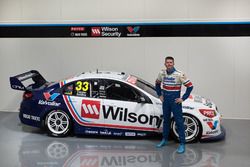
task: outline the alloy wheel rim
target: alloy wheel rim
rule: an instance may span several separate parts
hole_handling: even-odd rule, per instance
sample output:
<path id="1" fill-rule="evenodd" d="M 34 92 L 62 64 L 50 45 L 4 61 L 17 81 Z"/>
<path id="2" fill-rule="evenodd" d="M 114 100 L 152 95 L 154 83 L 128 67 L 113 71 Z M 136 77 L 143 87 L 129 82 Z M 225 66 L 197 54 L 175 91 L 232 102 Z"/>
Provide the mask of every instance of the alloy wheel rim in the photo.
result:
<path id="1" fill-rule="evenodd" d="M 186 116 L 183 116 L 184 121 L 185 135 L 186 140 L 190 140 L 191 139 L 196 135 L 198 130 L 198 126 L 196 122 L 193 118 L 190 117 L 185 115 Z M 173 127 L 174 127 L 173 130 L 176 136 L 179 137 L 177 130 L 176 122 L 174 122 Z"/>
<path id="2" fill-rule="evenodd" d="M 56 111 L 49 115 L 49 116 L 47 121 L 48 127 L 50 131 L 56 134 L 63 134 L 66 130 L 67 132 L 67 130 L 69 126 L 69 120 L 66 114 L 61 112 Z"/>

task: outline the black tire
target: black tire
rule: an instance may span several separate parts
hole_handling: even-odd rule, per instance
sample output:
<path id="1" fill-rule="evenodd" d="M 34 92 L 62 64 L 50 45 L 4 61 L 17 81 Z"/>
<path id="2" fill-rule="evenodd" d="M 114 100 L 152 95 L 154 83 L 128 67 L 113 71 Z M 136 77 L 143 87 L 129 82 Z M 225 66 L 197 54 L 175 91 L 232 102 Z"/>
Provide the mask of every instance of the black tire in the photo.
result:
<path id="1" fill-rule="evenodd" d="M 184 122 L 185 129 L 186 143 L 192 143 L 197 142 L 200 138 L 202 133 L 202 129 L 201 124 L 197 118 L 192 115 L 188 114 L 183 114 Z M 179 139 L 177 131 L 176 123 L 175 123 L 174 119 L 172 119 L 171 124 L 171 134 L 175 140 L 179 142 Z"/>
<path id="2" fill-rule="evenodd" d="M 49 136 L 58 137 L 64 137 L 69 135 L 71 128 L 71 120 L 68 114 L 65 112 L 61 110 L 53 110 L 47 114 L 46 118 L 45 119 L 45 127 L 47 132 Z"/>

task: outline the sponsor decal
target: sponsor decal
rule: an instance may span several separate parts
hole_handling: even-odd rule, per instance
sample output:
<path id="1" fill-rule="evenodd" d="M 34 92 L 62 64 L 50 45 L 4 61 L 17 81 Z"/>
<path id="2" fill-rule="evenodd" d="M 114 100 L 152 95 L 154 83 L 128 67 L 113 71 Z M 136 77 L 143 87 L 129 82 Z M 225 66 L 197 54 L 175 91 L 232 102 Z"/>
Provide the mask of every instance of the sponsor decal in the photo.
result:
<path id="1" fill-rule="evenodd" d="M 26 114 L 23 114 L 23 118 L 32 120 L 36 121 L 40 121 L 40 117 L 35 116 Z"/>
<path id="2" fill-rule="evenodd" d="M 207 135 L 215 134 L 219 132 L 220 131 L 216 130 L 214 131 L 207 131 L 206 134 Z"/>
<path id="3" fill-rule="evenodd" d="M 18 80 L 23 81 L 21 80 L 25 80 L 32 77 L 33 75 L 33 73 L 28 73 L 25 75 L 21 75 L 23 76 L 18 77 Z"/>
<path id="4" fill-rule="evenodd" d="M 173 77 L 166 77 L 165 76 L 164 81 L 175 81 L 175 78 Z"/>
<path id="5" fill-rule="evenodd" d="M 128 82 L 132 84 L 135 85 L 137 81 L 137 78 L 133 76 L 131 76 L 127 79 L 127 83 Z"/>
<path id="6" fill-rule="evenodd" d="M 208 126 L 213 130 L 217 128 L 218 122 L 217 120 L 213 122 L 207 122 Z"/>
<path id="7" fill-rule="evenodd" d="M 164 82 L 163 80 L 164 84 L 170 84 L 168 83 L 176 84 L 175 78 L 173 77 L 164 77 Z"/>
<path id="8" fill-rule="evenodd" d="M 98 119 L 99 119 L 100 113 L 100 101 L 86 100 L 82 100 L 81 113 L 81 117 L 87 118 Z"/>
<path id="9" fill-rule="evenodd" d="M 135 36 L 139 36 L 142 35 L 138 33 L 140 29 L 140 26 L 134 26 L 136 27 L 128 26 L 127 29 L 129 33 L 128 32 L 127 36 L 133 36 L 131 37 Z"/>
<path id="10" fill-rule="evenodd" d="M 137 136 L 142 136 L 142 137 L 147 135 L 145 134 L 147 133 L 137 133 Z"/>
<path id="11" fill-rule="evenodd" d="M 212 108 L 212 103 L 208 98 L 207 100 L 206 98 L 205 103 L 204 105 L 209 107 Z"/>
<path id="12" fill-rule="evenodd" d="M 41 105 L 55 106 L 60 106 L 61 104 L 62 103 L 58 103 L 54 101 L 53 102 L 49 101 L 39 100 L 38 104 Z"/>
<path id="13" fill-rule="evenodd" d="M 119 28 L 117 27 L 111 27 L 105 26 L 107 27 L 92 27 L 91 30 L 91 36 L 96 37 L 101 37 L 99 36 L 106 37 L 119 37 L 121 36 L 121 32 L 119 32 Z"/>
<path id="14" fill-rule="evenodd" d="M 207 109 L 199 109 L 200 113 L 205 116 L 209 118 L 212 118 L 216 116 L 216 114 L 215 110 Z"/>
<path id="15" fill-rule="evenodd" d="M 70 27 L 70 36 L 75 37 L 87 36 L 89 35 L 85 32 L 83 31 L 85 31 L 85 27 Z"/>
<path id="16" fill-rule="evenodd" d="M 136 136 L 136 133 L 134 132 L 125 132 L 125 136 Z"/>
<path id="17" fill-rule="evenodd" d="M 107 129 L 103 131 L 100 131 L 100 134 L 103 135 L 112 135 L 111 131 L 108 131 Z"/>
<path id="18" fill-rule="evenodd" d="M 124 134 L 121 132 L 113 132 L 113 135 L 116 136 L 122 136 Z"/>
<path id="19" fill-rule="evenodd" d="M 126 122 L 130 122 L 133 123 L 138 122 L 141 124 L 147 124 L 151 125 L 156 124 L 157 128 L 159 128 L 163 120 L 162 117 L 154 115 L 139 114 L 133 113 L 128 113 L 128 109 L 127 108 L 117 107 L 116 108 L 112 106 L 102 106 L 103 108 L 103 115 L 104 119 L 109 119 L 122 121 Z"/>
<path id="20" fill-rule="evenodd" d="M 48 92 L 43 93 L 44 96 L 47 101 L 53 101 L 61 94 L 57 93 L 53 93 L 52 95 Z"/>
<path id="21" fill-rule="evenodd" d="M 206 118 L 208 119 L 203 119 L 204 122 L 210 122 L 208 121 L 212 122 L 214 120 L 210 118 Z"/>
<path id="22" fill-rule="evenodd" d="M 89 130 L 85 130 L 85 134 L 98 134 L 98 131 Z"/>
<path id="23" fill-rule="evenodd" d="M 101 36 L 101 27 L 92 27 L 91 30 L 91 36 Z"/>
<path id="24" fill-rule="evenodd" d="M 194 102 L 202 103 L 202 97 L 200 96 L 195 96 L 194 98 Z"/>
<path id="25" fill-rule="evenodd" d="M 26 88 L 24 86 L 16 85 L 12 85 L 10 86 L 14 89 L 23 90 Z"/>
<path id="26" fill-rule="evenodd" d="M 192 110 L 194 109 L 194 107 L 186 106 L 182 106 L 183 109 L 187 109 Z"/>

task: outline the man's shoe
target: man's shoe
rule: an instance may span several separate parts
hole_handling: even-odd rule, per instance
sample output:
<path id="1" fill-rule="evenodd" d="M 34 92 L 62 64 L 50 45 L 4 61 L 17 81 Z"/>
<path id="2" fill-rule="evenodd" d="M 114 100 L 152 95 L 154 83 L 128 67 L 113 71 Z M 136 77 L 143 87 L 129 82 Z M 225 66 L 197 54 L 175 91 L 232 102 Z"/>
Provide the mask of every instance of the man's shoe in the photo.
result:
<path id="1" fill-rule="evenodd" d="M 185 144 L 180 144 L 178 148 L 177 149 L 177 153 L 181 154 L 185 152 Z"/>
<path id="2" fill-rule="evenodd" d="M 166 145 L 167 145 L 167 140 L 166 139 L 162 139 L 162 141 L 158 144 L 155 146 L 158 148 L 160 148 Z"/>

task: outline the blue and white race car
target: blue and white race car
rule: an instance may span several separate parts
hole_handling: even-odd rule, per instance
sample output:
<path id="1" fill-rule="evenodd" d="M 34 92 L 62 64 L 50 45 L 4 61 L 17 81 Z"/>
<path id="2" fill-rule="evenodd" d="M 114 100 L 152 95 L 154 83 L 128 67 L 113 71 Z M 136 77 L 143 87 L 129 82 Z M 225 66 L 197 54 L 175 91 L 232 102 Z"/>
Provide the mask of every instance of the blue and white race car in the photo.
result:
<path id="1" fill-rule="evenodd" d="M 153 85 L 135 76 L 123 73 L 99 71 L 83 73 L 74 77 L 56 82 L 47 82 L 38 71 L 33 70 L 16 76 L 10 77 L 11 88 L 24 91 L 23 98 L 21 103 L 19 116 L 22 123 L 36 127 L 45 128 L 50 136 L 63 137 L 68 135 L 72 132 L 75 134 L 112 136 L 147 136 L 162 133 L 162 125 L 163 121 L 162 110 L 162 104 L 156 93 Z M 191 95 L 183 104 L 186 141 L 191 142 L 199 140 L 209 140 L 222 139 L 226 136 L 224 129 L 221 125 L 221 117 L 215 104 L 209 100 L 197 95 Z M 178 140 L 178 135 L 174 120 L 171 121 L 171 133 L 174 139 Z M 30 80 L 31 78 L 32 82 L 26 82 Z"/>

